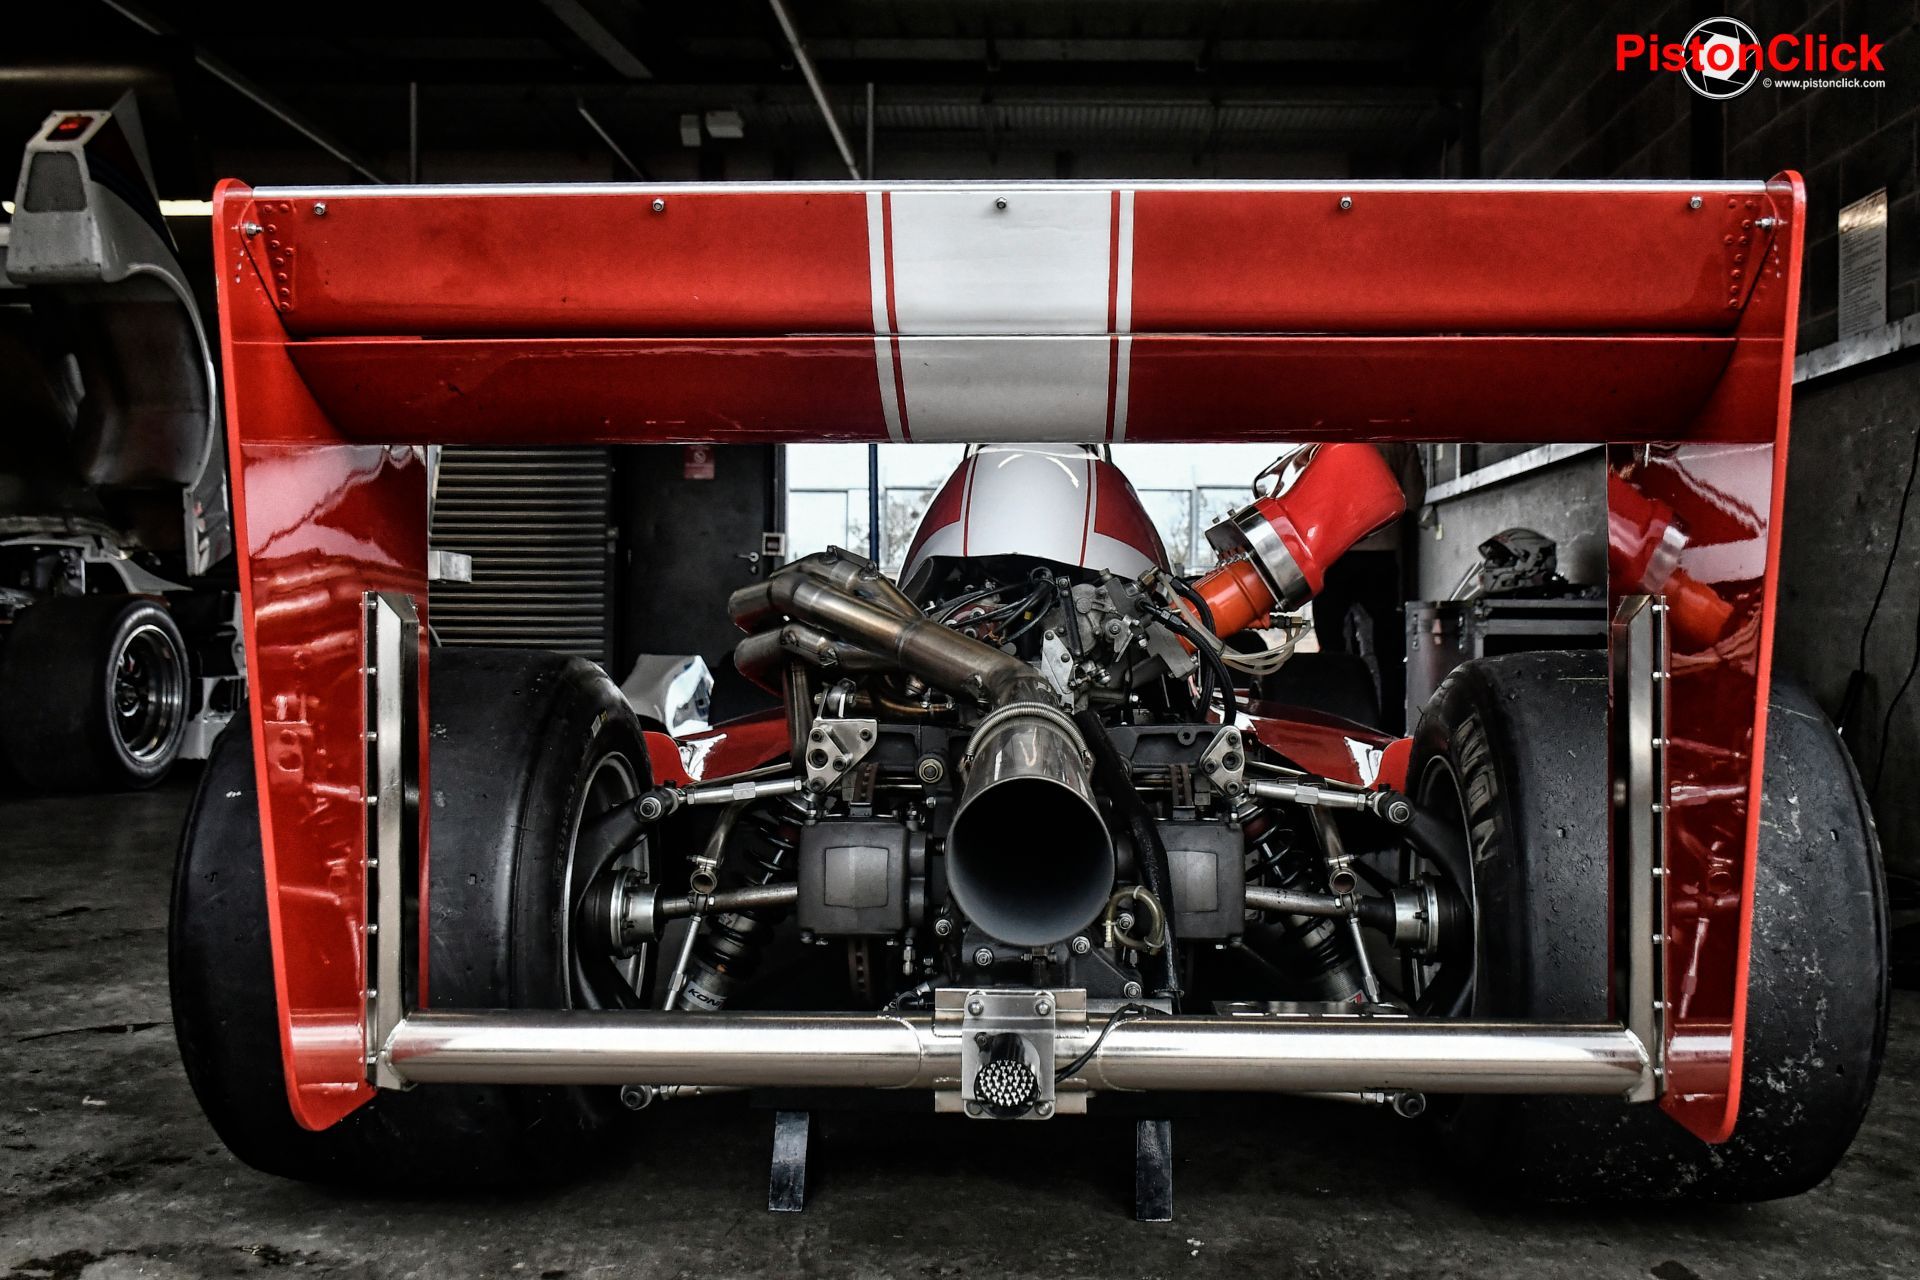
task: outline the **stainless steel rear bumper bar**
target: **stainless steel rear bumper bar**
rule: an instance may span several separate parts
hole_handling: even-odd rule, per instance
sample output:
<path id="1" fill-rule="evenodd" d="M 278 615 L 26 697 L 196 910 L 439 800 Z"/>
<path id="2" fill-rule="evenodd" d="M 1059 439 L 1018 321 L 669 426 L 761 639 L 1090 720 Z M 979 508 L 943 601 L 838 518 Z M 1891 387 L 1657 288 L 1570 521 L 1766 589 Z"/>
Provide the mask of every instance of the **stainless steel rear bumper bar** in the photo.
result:
<path id="1" fill-rule="evenodd" d="M 644 1011 L 535 1012 L 497 1011 L 411 1013 L 394 1029 L 382 1054 L 383 1065 L 408 1083 L 605 1084 L 691 1083 L 739 1087 L 951 1088 L 958 1082 L 962 1037 L 926 1016 L 823 1013 L 675 1013 Z M 1294 1091 L 1396 1089 L 1436 1093 L 1536 1093 L 1624 1095 L 1641 1084 L 1650 1063 L 1642 1044 L 1622 1026 L 1416 1021 L 1388 1018 L 1145 1015 L 1116 1023 L 1075 1080 L 1094 1090 Z M 1083 1026 L 1059 1028 L 1056 1053 L 1063 1062 L 1091 1048 L 1104 1020 L 1093 1016 Z"/>

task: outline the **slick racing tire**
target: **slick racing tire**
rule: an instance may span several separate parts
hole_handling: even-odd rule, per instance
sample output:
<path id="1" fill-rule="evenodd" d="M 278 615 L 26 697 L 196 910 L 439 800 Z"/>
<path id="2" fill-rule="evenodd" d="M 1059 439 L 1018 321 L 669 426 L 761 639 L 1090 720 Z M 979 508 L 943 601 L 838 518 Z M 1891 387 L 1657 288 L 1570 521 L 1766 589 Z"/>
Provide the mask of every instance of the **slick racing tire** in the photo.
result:
<path id="1" fill-rule="evenodd" d="M 289 1106 L 278 1019 L 249 719 L 243 713 L 215 745 L 187 822 L 178 858 L 170 921 L 170 983 L 178 1043 L 189 1081 L 215 1132 L 237 1157 L 258 1169 L 290 1178 L 412 1190 L 505 1184 L 565 1175 L 617 1137 L 629 1116 L 613 1088 L 435 1085 L 379 1094 L 338 1123 L 317 1132 L 301 1127 Z M 432 843 L 428 859 L 430 1008 L 543 1008 L 636 1004 L 648 980 L 644 968 L 583 974 L 569 944 L 572 911 L 592 870 L 571 864 L 580 825 L 651 785 L 640 729 L 614 684 L 592 663 L 557 655 L 516 651 L 440 648 L 434 652 L 430 677 Z"/>
<path id="2" fill-rule="evenodd" d="M 1864 1117 L 1882 1060 L 1888 1020 L 1888 920 L 1880 852 L 1863 790 L 1839 737 L 1810 697 L 1776 682 L 1770 705 L 1754 903 L 1742 1093 L 1733 1137 L 1719 1146 L 1701 1142 L 1654 1106 L 1576 1097 L 1471 1098 L 1437 1111 L 1451 1149 L 1498 1184 L 1530 1197 L 1562 1200 L 1755 1201 L 1797 1194 L 1823 1181 L 1845 1153 Z M 1416 730 L 1408 783 L 1419 801 L 1463 824 L 1473 851 L 1480 952 L 1473 999 L 1473 1016 L 1561 1022 L 1608 1022 L 1607 666 L 1604 652 L 1544 652 L 1472 661 L 1457 669 L 1435 693 Z"/>

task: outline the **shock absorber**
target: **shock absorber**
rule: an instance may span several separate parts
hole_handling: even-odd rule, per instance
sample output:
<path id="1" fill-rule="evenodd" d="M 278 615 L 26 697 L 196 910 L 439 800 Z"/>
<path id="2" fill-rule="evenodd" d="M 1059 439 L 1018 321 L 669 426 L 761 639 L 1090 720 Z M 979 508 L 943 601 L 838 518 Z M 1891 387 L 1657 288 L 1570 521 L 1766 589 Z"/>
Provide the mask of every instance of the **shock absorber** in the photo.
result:
<path id="1" fill-rule="evenodd" d="M 734 991 L 757 971 L 763 953 L 774 932 L 774 922 L 757 913 L 729 912 L 713 917 L 702 931 L 698 918 L 692 926 L 697 932 L 686 966 L 686 979 L 672 1003 L 676 1010 L 714 1013 L 724 1008 Z M 753 885 L 768 885 L 783 877 L 795 856 L 796 842 L 789 825 L 778 813 L 759 811 L 751 815 L 752 834 L 765 844 L 758 847 L 752 839 L 739 846 L 751 868 L 745 877 Z"/>
<path id="2" fill-rule="evenodd" d="M 1336 1003 L 1361 1003 L 1367 999 L 1367 982 L 1341 920 L 1288 914 L 1272 922 L 1249 926 L 1245 935 L 1248 945 L 1289 976 L 1292 997 Z M 1292 827 L 1269 808 L 1252 805 L 1244 820 L 1253 844 L 1261 850 L 1272 849 L 1248 870 L 1256 881 L 1270 875 L 1284 888 L 1309 888 L 1307 871 L 1290 858 Z"/>

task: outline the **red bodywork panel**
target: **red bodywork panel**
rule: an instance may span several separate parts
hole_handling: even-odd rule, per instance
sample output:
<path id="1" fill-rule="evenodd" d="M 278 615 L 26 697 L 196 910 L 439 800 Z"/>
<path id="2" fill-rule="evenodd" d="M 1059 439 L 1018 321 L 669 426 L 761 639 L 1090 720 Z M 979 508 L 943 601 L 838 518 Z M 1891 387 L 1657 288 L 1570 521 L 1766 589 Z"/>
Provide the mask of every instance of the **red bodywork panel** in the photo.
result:
<path id="1" fill-rule="evenodd" d="M 934 439 L 1606 442 L 1610 470 L 1634 501 L 1614 504 L 1610 533 L 1619 562 L 1710 590 L 1718 633 L 1676 640 L 1670 695 L 1668 1112 L 1705 1139 L 1725 1138 L 1737 1111 L 1758 796 L 1804 201 L 1791 173 L 1765 183 L 959 185 L 281 190 L 222 183 L 213 212 L 226 392 L 269 902 L 290 1094 L 301 1123 L 324 1128 L 371 1096 L 361 1060 L 364 859 L 361 592 L 398 589 L 426 610 L 425 444 Z M 785 741 L 783 721 L 729 726 L 681 759 L 686 777 L 715 774 Z M 1325 727 L 1281 719 L 1263 727 L 1293 753 L 1338 746 Z M 1646 559 L 1648 511 L 1686 535 L 1667 562 Z M 1405 748 L 1387 743 L 1382 767 L 1405 769 Z"/>

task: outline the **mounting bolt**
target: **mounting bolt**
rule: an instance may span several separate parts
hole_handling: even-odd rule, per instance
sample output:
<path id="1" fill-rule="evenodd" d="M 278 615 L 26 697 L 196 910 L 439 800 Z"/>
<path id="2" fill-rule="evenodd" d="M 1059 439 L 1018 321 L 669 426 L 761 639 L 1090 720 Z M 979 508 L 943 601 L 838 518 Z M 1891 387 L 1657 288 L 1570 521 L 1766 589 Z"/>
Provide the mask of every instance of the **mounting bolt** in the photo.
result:
<path id="1" fill-rule="evenodd" d="M 325 202 L 316 202 L 313 206 L 312 212 L 315 217 L 323 217 L 327 215 L 327 206 Z"/>
<path id="2" fill-rule="evenodd" d="M 1053 1004 L 1045 995 L 1036 1000 L 1034 1008 L 1036 1016 L 1043 1017 L 1050 1017 L 1053 1012 Z"/>
<path id="3" fill-rule="evenodd" d="M 1695 195 L 1690 198 L 1688 202 L 1688 208 L 1691 210 L 1700 210 L 1703 206 L 1704 202 L 1701 196 Z"/>
<path id="4" fill-rule="evenodd" d="M 1074 955 L 1087 955 L 1091 949 L 1090 939 L 1085 936 L 1076 936 L 1071 940 L 1070 949 Z"/>
<path id="5" fill-rule="evenodd" d="M 950 936 L 953 931 L 953 922 L 950 918 L 942 917 L 935 920 L 933 929 L 936 936 L 943 937 Z"/>
<path id="6" fill-rule="evenodd" d="M 1054 1105 L 1051 1101 L 1039 1101 L 1035 1106 L 1035 1114 L 1042 1118 L 1048 1118 L 1054 1113 Z"/>
<path id="7" fill-rule="evenodd" d="M 1123 994 L 1129 998 L 1137 998 L 1143 994 L 1143 989 L 1140 983 L 1135 981 L 1128 981 L 1123 988 Z"/>
<path id="8" fill-rule="evenodd" d="M 970 1101 L 966 1103 L 966 1112 L 971 1117 L 980 1117 L 983 1113 L 983 1107 L 977 1102 Z"/>
<path id="9" fill-rule="evenodd" d="M 1338 206 L 1341 211 L 1350 211 L 1354 203 L 1352 197 L 1347 195 L 1342 195 L 1339 199 Z"/>
<path id="10" fill-rule="evenodd" d="M 969 1000 L 966 1006 L 966 1011 L 969 1016 L 978 1017 L 983 1015 L 984 1011 L 984 1004 L 982 1000 L 975 998 Z"/>
<path id="11" fill-rule="evenodd" d="M 665 211 L 666 207 L 666 201 L 662 198 L 656 197 L 651 204 L 651 208 L 654 213 L 661 213 Z"/>
<path id="12" fill-rule="evenodd" d="M 654 1094 L 651 1087 L 631 1085 L 621 1086 L 619 1094 L 620 1101 L 628 1110 L 637 1111 L 645 1109 L 653 1099 Z"/>
<path id="13" fill-rule="evenodd" d="M 997 197 L 994 202 L 995 209 L 999 211 L 1003 211 L 1007 209 L 1008 205 L 1006 198 L 1002 197 Z"/>
<path id="14" fill-rule="evenodd" d="M 973 956 L 976 965 L 980 967 L 988 967 L 993 963 L 994 955 L 993 950 L 989 947 L 983 946 L 976 949 Z"/>

